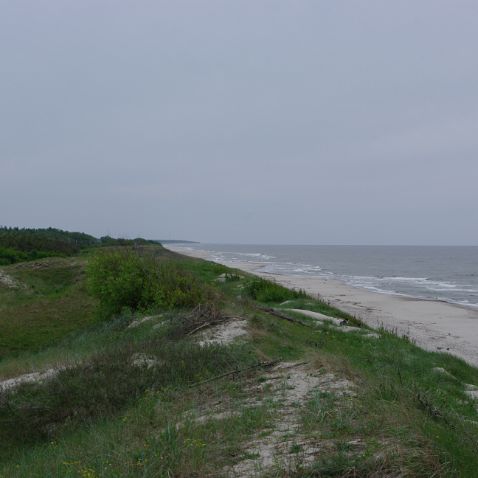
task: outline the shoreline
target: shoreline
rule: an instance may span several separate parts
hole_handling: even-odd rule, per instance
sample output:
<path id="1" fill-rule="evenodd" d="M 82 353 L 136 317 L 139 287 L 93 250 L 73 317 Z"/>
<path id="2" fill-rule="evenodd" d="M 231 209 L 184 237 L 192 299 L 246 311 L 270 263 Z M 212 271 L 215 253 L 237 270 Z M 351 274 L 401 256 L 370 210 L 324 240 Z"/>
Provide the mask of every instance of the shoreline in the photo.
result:
<path id="1" fill-rule="evenodd" d="M 449 303 L 444 301 L 416 298 L 389 293 L 380 293 L 352 286 L 333 279 L 315 276 L 304 276 L 264 273 L 259 271 L 263 264 L 250 262 L 236 262 L 220 261 L 221 264 L 267 278 L 271 278 L 283 285 L 292 288 L 303 289 L 307 292 L 356 317 L 373 328 L 383 327 L 400 335 L 406 335 L 419 346 L 430 351 L 449 353 L 461 358 L 472 365 L 478 366 L 478 310 L 461 305 Z M 170 250 L 186 255 L 212 261 L 211 255 L 206 251 L 188 249 L 184 247 L 168 244 Z"/>

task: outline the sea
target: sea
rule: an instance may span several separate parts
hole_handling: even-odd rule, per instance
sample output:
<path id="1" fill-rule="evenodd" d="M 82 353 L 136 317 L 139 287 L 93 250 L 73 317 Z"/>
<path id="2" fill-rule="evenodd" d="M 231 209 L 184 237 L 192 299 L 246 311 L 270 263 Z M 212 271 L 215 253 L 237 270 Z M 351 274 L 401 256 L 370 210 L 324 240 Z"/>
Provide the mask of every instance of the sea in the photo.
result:
<path id="1" fill-rule="evenodd" d="M 214 244 L 186 244 L 182 247 L 207 251 L 211 259 L 220 262 L 250 262 L 258 265 L 261 272 L 287 275 L 316 276 L 338 280 L 349 285 L 385 294 L 395 294 L 418 298 L 439 300 L 474 308 L 478 308 L 478 246 L 394 246 L 264 245 Z"/>

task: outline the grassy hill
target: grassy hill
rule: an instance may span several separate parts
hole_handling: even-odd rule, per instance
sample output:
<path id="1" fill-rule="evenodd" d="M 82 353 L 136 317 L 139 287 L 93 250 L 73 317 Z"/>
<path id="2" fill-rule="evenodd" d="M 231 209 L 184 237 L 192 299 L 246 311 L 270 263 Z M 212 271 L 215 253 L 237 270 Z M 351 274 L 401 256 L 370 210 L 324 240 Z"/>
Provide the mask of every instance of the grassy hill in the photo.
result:
<path id="1" fill-rule="evenodd" d="M 478 370 L 447 354 L 424 352 L 407 339 L 382 331 L 371 331 L 352 317 L 304 294 L 223 266 L 174 254 L 159 246 L 123 247 L 114 246 L 71 257 L 48 258 L 0 267 L 0 477 L 173 477 L 236 476 L 288 477 L 477 476 L 478 416 L 472 385 L 478 385 Z"/>

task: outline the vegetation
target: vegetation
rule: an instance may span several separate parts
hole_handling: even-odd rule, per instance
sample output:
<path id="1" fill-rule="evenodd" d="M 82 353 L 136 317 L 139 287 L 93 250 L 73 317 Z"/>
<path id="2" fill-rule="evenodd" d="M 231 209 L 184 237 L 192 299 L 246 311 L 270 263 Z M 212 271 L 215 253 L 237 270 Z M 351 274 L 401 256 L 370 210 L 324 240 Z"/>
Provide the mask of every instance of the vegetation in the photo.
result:
<path id="1" fill-rule="evenodd" d="M 298 299 L 308 297 L 304 291 L 297 291 L 286 288 L 274 282 L 260 278 L 254 278 L 249 280 L 245 286 L 245 293 L 251 298 L 260 302 L 266 303 L 281 302 L 288 300 Z"/>
<path id="2" fill-rule="evenodd" d="M 97 320 L 95 313 L 96 303 L 86 290 L 84 270 L 86 259 L 56 258 L 48 258 L 40 261 L 14 265 L 3 268 L 3 274 L 12 281 L 12 286 L 6 285 L 0 280 L 0 360 L 26 352 L 35 352 L 52 345 L 74 332 L 94 324 Z"/>
<path id="3" fill-rule="evenodd" d="M 6 379 L 33 371 L 53 369 L 52 378 L 7 389 L 0 393 L 0 477 L 158 477 L 227 476 L 233 467 L 261 456 L 251 445 L 272 439 L 285 428 L 288 446 L 281 451 L 290 461 L 262 469 L 262 477 L 348 477 L 353 476 L 476 477 L 478 436 L 476 404 L 465 394 L 465 384 L 478 384 L 478 370 L 447 354 L 425 352 L 409 340 L 381 330 L 377 339 L 366 336 L 371 331 L 353 318 L 305 294 L 213 263 L 176 256 L 158 246 L 122 247 L 114 246 L 72 258 L 49 258 L 0 268 L 7 280 L 0 284 L 0 321 L 3 357 L 0 361 L 0 377 Z M 247 325 L 247 335 L 233 342 L 200 343 L 210 332 L 241 321 Z M 330 323 L 320 323 L 300 314 L 290 314 L 289 308 L 312 310 L 342 318 L 359 329 L 346 333 Z M 299 399 L 300 388 L 293 389 L 288 378 L 297 379 L 299 370 L 308 370 L 315 381 L 311 391 Z M 280 376 L 281 367 L 304 364 Z M 342 383 L 351 384 L 344 394 L 337 393 Z M 284 409 L 288 399 L 295 405 Z"/>
<path id="4" fill-rule="evenodd" d="M 51 256 L 52 255 L 71 255 L 77 253 L 82 249 L 94 246 L 98 244 L 98 240 L 91 236 L 83 233 L 73 232 L 68 232 L 53 228 L 43 229 L 26 229 L 1 227 L 0 230 L 0 260 L 5 264 Z"/>
<path id="5" fill-rule="evenodd" d="M 193 307 L 202 302 L 207 302 L 211 289 L 204 286 L 191 274 L 172 263 L 162 264 L 153 253 L 129 248 L 116 248 L 99 253 L 91 260 L 87 271 L 88 275 L 89 290 L 99 301 L 103 315 L 107 317 L 121 312 L 125 307 L 133 311 L 144 310 L 156 307 L 169 309 L 189 307 Z"/>
<path id="6" fill-rule="evenodd" d="M 153 258 L 138 254 L 129 249 L 113 249 L 96 255 L 90 262 L 87 272 L 89 289 L 93 296 L 97 297 L 103 311 L 107 316 L 119 313 L 125 307 L 134 310 L 148 307 L 154 303 L 154 293 L 158 280 L 157 268 Z"/>
<path id="7" fill-rule="evenodd" d="M 59 255 L 59 252 L 47 251 L 42 251 L 34 250 L 26 252 L 19 250 L 11 248 L 4 247 L 0 247 L 0 265 L 14 264 L 14 263 L 32 260 L 39 259 L 52 256 Z"/>
<path id="8" fill-rule="evenodd" d="M 54 256 L 68 256 L 76 254 L 85 249 L 102 246 L 144 245 L 149 244 L 155 244 L 155 241 L 150 241 L 140 238 L 132 240 L 120 239 L 114 239 L 108 236 L 103 237 L 99 239 L 85 233 L 64 231 L 59 229 L 51 228 L 41 229 L 0 227 L 0 265 L 13 264 L 19 262 L 39 259 Z"/>
<path id="9" fill-rule="evenodd" d="M 96 354 L 86 362 L 74 368 L 61 371 L 57 376 L 43 385 L 35 384 L 24 385 L 0 403 L 0 437 L 2 444 L 21 445 L 36 443 L 58 436 L 62 431 L 95 419 L 110 417 L 125 409 L 126 405 L 131 405 L 147 391 L 160 390 L 165 387 L 183 387 L 228 368 L 232 357 L 247 362 L 247 355 L 232 352 L 220 347 L 211 347 L 204 351 L 196 344 L 172 343 L 163 335 L 142 342 L 140 347 L 129 342 L 106 352 Z M 168 362 L 168 366 L 146 367 L 143 371 L 131 358 L 139 350 L 145 353 L 159 364 Z"/>

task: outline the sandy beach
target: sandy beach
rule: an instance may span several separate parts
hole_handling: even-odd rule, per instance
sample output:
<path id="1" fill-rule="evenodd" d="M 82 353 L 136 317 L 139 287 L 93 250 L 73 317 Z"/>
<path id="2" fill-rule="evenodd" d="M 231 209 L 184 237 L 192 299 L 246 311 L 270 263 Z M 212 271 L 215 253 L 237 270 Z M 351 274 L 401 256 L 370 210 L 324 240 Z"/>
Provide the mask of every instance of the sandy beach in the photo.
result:
<path id="1" fill-rule="evenodd" d="M 378 293 L 350 286 L 335 280 L 318 277 L 261 273 L 260 269 L 263 264 L 250 262 L 222 262 L 226 265 L 275 280 L 288 287 L 303 289 L 312 295 L 319 295 L 322 299 L 343 310 L 359 318 L 368 325 L 375 328 L 382 326 L 401 335 L 407 335 L 418 345 L 428 350 L 446 352 L 457 356 L 478 367 L 478 310 L 434 300 L 424 300 L 389 294 Z M 183 254 L 211 260 L 208 251 L 194 250 L 178 245 L 166 245 L 169 249 Z"/>

